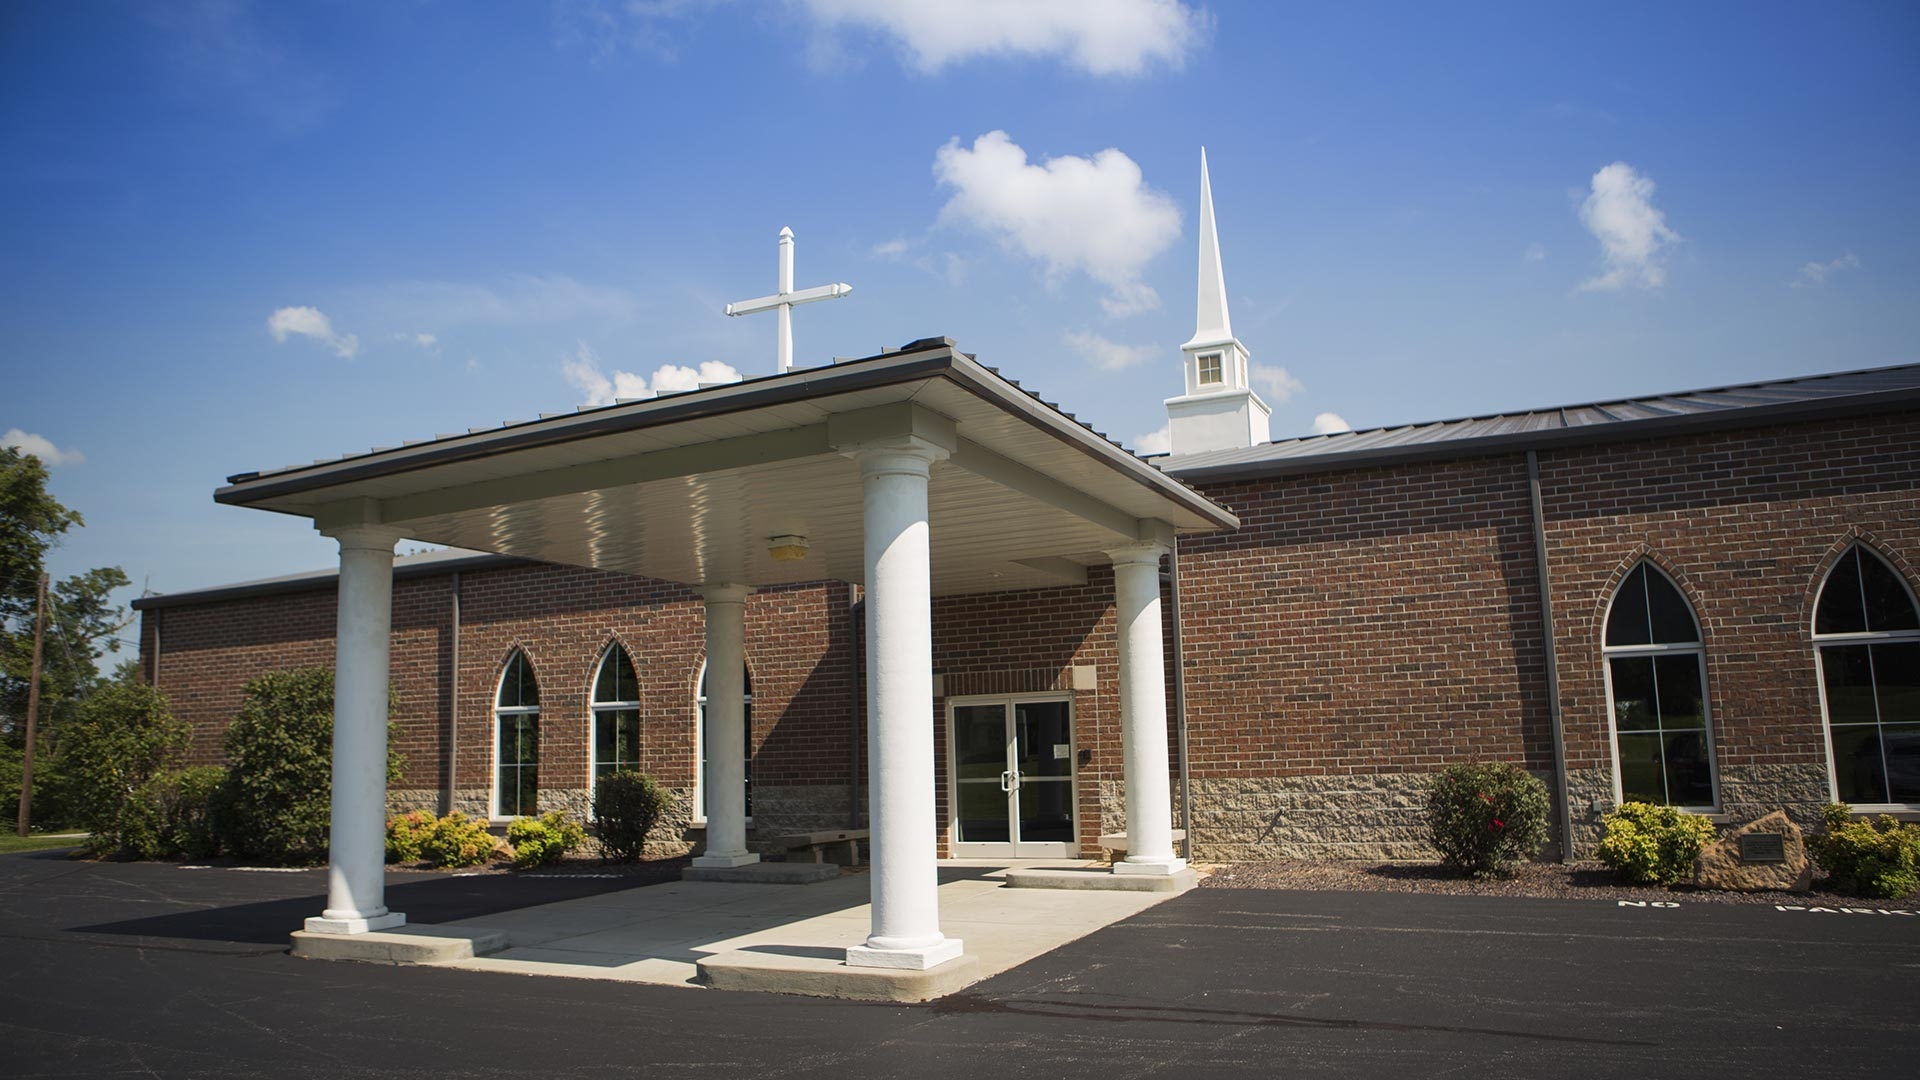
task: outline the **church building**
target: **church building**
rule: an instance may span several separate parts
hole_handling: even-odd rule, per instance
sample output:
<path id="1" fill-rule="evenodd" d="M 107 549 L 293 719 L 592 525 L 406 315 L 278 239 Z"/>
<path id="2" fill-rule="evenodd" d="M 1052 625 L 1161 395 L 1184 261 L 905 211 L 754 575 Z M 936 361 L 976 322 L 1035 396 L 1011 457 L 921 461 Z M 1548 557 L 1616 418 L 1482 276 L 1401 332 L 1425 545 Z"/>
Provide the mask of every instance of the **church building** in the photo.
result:
<path id="1" fill-rule="evenodd" d="M 1739 823 L 1783 807 L 1805 824 L 1833 799 L 1873 811 L 1920 811 L 1920 364 L 1273 441 L 1232 322 L 1203 162 L 1197 317 L 1180 394 L 1167 400 L 1173 452 L 1143 460 L 938 337 L 868 357 L 230 479 L 218 501 L 303 516 L 342 543 L 338 569 L 141 599 L 143 669 L 195 728 L 195 759 L 214 763 L 246 682 L 273 669 L 341 663 L 341 708 L 383 718 L 390 685 L 405 776 L 380 796 L 378 722 L 338 736 L 335 766 L 372 775 L 348 814 L 336 779 L 336 889 L 326 914 L 344 931 L 380 926 L 376 858 L 341 870 L 344 828 L 363 845 L 385 808 L 455 809 L 499 820 L 559 807 L 584 817 L 596 778 L 618 768 L 649 771 L 680 797 L 668 841 L 697 845 L 709 865 L 743 865 L 786 833 L 873 828 L 876 926 L 866 964 L 932 967 L 946 955 L 916 867 L 938 856 L 1097 856 L 1104 835 L 1127 833 L 1121 873 L 1179 873 L 1185 859 L 1424 858 L 1423 805 L 1430 774 L 1454 761 L 1511 760 L 1543 778 L 1554 795 L 1554 854 L 1590 854 L 1602 814 L 1625 799 L 1657 802 Z M 401 539 L 451 544 L 450 550 L 392 558 Z"/>

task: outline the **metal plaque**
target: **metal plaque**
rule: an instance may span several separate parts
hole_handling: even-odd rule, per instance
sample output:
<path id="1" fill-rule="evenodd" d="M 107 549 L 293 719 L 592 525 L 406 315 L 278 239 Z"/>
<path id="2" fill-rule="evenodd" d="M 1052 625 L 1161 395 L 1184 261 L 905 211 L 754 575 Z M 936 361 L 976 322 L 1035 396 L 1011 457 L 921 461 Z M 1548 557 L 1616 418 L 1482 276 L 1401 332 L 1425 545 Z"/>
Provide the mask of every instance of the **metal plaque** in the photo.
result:
<path id="1" fill-rule="evenodd" d="M 1739 850 L 1740 858 L 1743 863 L 1782 863 L 1786 860 L 1783 834 L 1768 832 L 1757 832 L 1743 835 L 1739 839 Z"/>

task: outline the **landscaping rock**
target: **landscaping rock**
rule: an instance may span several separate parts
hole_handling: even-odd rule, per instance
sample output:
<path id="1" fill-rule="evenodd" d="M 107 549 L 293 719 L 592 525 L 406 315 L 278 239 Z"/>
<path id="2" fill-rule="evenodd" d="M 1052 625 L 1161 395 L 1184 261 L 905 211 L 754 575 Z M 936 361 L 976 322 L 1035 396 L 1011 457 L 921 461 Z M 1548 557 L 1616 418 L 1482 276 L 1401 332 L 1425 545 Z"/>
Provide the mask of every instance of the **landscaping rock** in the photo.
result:
<path id="1" fill-rule="evenodd" d="M 1811 890 L 1812 870 L 1800 828 L 1782 811 L 1775 811 L 1730 833 L 1702 850 L 1696 864 L 1696 882 L 1699 888 L 1742 891 L 1777 891 L 1806 892 Z M 1757 833 L 1780 834 L 1785 857 L 1783 862 L 1742 862 L 1740 837 Z"/>

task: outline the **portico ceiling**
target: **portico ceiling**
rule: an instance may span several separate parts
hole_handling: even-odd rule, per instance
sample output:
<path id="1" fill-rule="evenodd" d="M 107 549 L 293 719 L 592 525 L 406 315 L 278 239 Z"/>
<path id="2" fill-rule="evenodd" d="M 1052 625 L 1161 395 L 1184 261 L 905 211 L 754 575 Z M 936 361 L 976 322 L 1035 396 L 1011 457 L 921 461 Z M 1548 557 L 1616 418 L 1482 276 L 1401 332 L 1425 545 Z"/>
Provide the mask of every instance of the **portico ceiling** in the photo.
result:
<path id="1" fill-rule="evenodd" d="M 233 476 L 215 500 L 312 518 L 318 528 L 383 523 L 417 540 L 687 583 L 734 582 L 759 586 L 826 579 L 861 582 L 864 571 L 862 481 L 852 450 L 876 439 L 911 433 L 952 447 L 951 456 L 933 466 L 928 498 L 933 591 L 937 596 L 1084 581 L 1085 567 L 1108 562 L 1105 551 L 1132 541 L 1236 528 L 1234 515 L 961 353 L 946 339 L 929 339 L 894 353 L 680 394 L 590 409 L 287 469 Z M 767 541 L 781 535 L 805 536 L 808 552 L 799 561 L 775 561 Z"/>

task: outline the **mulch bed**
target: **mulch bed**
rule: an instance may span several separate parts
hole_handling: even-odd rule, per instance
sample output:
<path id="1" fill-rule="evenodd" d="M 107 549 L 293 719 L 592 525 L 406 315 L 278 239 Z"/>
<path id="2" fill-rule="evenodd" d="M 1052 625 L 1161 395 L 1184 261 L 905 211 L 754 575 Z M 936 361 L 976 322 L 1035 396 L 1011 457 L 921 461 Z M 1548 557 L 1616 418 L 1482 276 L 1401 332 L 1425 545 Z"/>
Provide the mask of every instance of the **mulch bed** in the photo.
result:
<path id="1" fill-rule="evenodd" d="M 1832 891 L 1817 877 L 1812 893 L 1770 892 L 1727 892 L 1682 885 L 1669 888 L 1618 884 L 1613 871 L 1596 862 L 1568 864 L 1530 863 L 1519 866 L 1511 879 L 1471 880 L 1442 865 L 1345 861 L 1282 860 L 1217 866 L 1201 883 L 1202 887 L 1279 889 L 1305 891 L 1363 891 L 1602 900 L 1656 900 L 1740 904 L 1790 904 L 1812 906 L 1913 906 L 1920 893 L 1899 901 L 1859 899 Z"/>
<path id="2" fill-rule="evenodd" d="M 498 859 L 465 868 L 436 868 L 425 862 L 409 864 L 387 864 L 388 872 L 415 873 L 433 875 L 461 874 L 468 875 L 617 877 L 634 879 L 649 884 L 680 880 L 681 872 L 691 863 L 691 855 L 647 860 L 633 863 L 620 863 L 593 857 L 566 857 L 553 864 L 521 870 L 515 869 L 510 861 Z"/>

